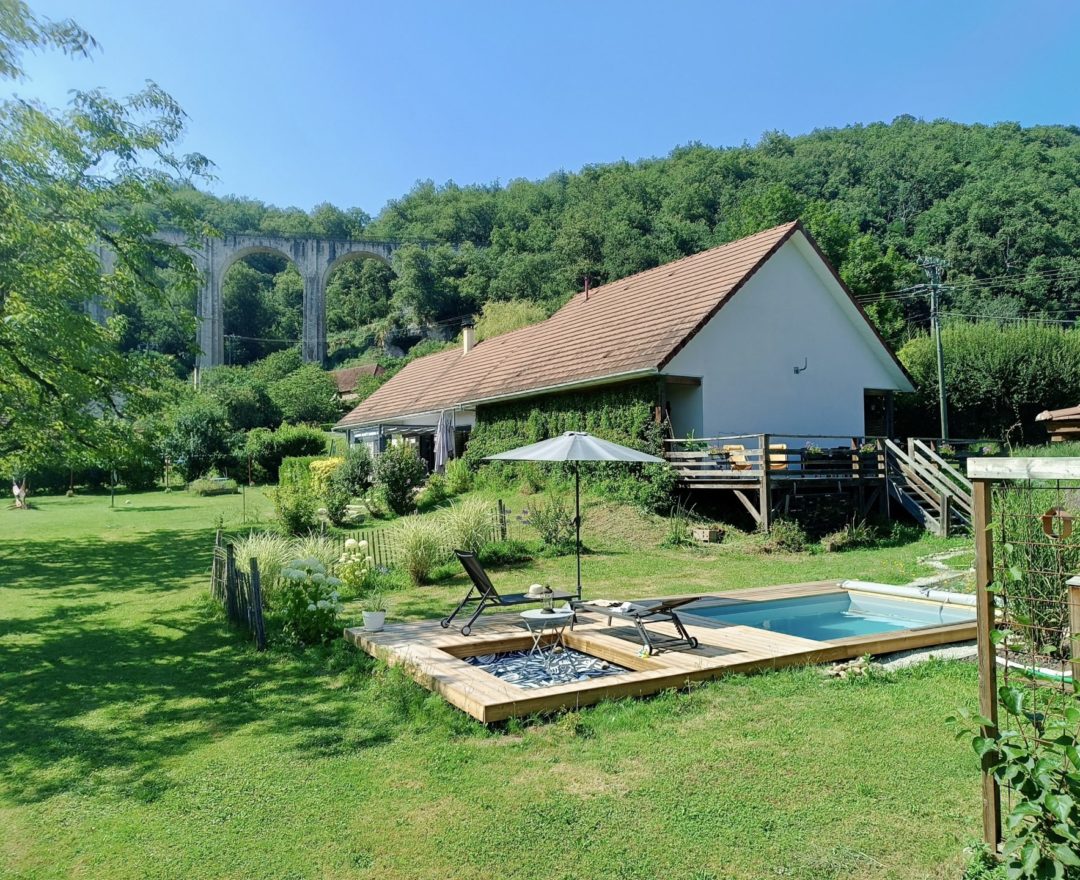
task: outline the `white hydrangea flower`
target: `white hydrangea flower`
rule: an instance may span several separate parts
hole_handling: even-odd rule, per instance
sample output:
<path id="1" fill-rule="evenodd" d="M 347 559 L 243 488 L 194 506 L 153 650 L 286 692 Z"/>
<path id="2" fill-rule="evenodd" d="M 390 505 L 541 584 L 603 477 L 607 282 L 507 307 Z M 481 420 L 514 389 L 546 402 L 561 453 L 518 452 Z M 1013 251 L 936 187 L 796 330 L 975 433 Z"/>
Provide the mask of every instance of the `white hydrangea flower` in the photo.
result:
<path id="1" fill-rule="evenodd" d="M 359 542 L 358 546 L 360 550 L 366 550 L 369 545 L 366 539 Z"/>
<path id="2" fill-rule="evenodd" d="M 357 547 L 358 543 L 356 539 L 350 538 L 346 540 L 344 545 L 346 549 L 352 549 Z M 363 542 L 365 544 L 367 543 Z"/>

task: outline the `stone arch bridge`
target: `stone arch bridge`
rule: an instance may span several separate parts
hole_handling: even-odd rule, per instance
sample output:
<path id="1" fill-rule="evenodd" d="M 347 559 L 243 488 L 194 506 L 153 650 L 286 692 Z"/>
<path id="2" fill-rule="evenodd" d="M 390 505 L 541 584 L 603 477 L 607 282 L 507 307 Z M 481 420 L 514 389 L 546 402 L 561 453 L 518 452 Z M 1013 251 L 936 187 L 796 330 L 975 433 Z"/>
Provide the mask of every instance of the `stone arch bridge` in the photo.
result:
<path id="1" fill-rule="evenodd" d="M 160 231 L 158 236 L 191 254 L 202 279 L 197 300 L 197 342 L 199 351 L 197 362 L 199 369 L 224 364 L 223 281 L 228 270 L 235 262 L 251 254 L 268 253 L 284 257 L 295 265 L 303 280 L 303 324 L 301 349 L 304 361 L 321 362 L 326 358 L 326 320 L 325 291 L 330 274 L 341 263 L 354 259 L 374 258 L 388 263 L 401 242 L 326 239 L 314 237 L 292 237 L 252 234 L 237 234 L 203 238 L 201 246 L 193 247 L 182 232 Z"/>

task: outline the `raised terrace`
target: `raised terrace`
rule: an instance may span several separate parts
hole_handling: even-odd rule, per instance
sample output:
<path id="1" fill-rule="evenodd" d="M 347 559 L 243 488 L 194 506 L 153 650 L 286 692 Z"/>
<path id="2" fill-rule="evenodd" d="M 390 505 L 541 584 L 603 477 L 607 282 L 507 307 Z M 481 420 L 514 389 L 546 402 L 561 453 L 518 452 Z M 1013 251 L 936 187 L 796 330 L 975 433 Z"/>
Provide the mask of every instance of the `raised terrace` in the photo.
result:
<path id="1" fill-rule="evenodd" d="M 517 613 L 500 613 L 481 616 L 468 637 L 455 628 L 443 629 L 437 620 L 388 625 L 383 632 L 370 633 L 358 628 L 347 629 L 344 636 L 364 651 L 406 671 L 415 680 L 479 720 L 486 722 L 590 705 L 606 699 L 648 695 L 729 674 L 796 665 L 805 665 L 946 643 L 975 638 L 975 622 L 965 614 L 953 614 L 951 622 L 892 629 L 888 631 L 826 639 L 807 638 L 768 630 L 769 621 L 752 626 L 723 621 L 726 610 L 738 608 L 742 616 L 762 603 L 816 597 L 841 599 L 847 593 L 839 581 L 826 581 L 695 595 L 704 601 L 688 608 L 681 617 L 699 644 L 694 650 L 663 651 L 644 657 L 633 627 L 590 614 L 581 616 L 575 628 L 564 633 L 566 648 L 624 669 L 598 677 L 541 687 L 525 687 L 496 677 L 468 659 L 528 650 L 532 642 Z M 656 625 L 657 632 L 674 636 L 673 626 Z M 911 602 L 929 608 L 933 602 Z"/>

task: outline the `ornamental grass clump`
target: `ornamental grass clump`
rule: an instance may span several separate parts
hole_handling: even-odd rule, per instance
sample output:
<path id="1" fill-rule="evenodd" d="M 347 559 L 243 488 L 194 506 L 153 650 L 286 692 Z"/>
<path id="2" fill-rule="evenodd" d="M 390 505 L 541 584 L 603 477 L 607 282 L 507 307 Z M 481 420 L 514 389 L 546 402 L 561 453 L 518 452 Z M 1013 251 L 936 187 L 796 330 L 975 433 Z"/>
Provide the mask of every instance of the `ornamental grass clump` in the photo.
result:
<path id="1" fill-rule="evenodd" d="M 493 540 L 494 522 L 494 510 L 489 502 L 481 498 L 468 498 L 452 504 L 442 515 L 448 541 L 452 548 L 478 554 Z"/>
<path id="2" fill-rule="evenodd" d="M 280 584 L 281 572 L 296 555 L 292 540 L 278 533 L 265 531 L 258 532 L 252 531 L 247 535 L 234 543 L 234 555 L 245 570 L 249 559 L 256 559 L 260 578 L 260 584 L 265 605 L 274 606 Z"/>
<path id="3" fill-rule="evenodd" d="M 282 620 L 282 633 L 287 641 L 299 645 L 311 645 L 330 642 L 339 632 L 338 618 L 343 608 L 339 592 L 341 581 L 328 573 L 326 568 L 317 558 L 291 560 L 281 572 L 280 604 L 279 613 Z"/>
<path id="4" fill-rule="evenodd" d="M 395 528 L 394 540 L 397 547 L 397 563 L 406 573 L 413 584 L 418 585 L 428 582 L 434 569 L 449 558 L 445 533 L 441 522 L 434 517 L 407 516 L 401 519 Z"/>
<path id="5" fill-rule="evenodd" d="M 296 557 L 316 560 L 329 570 L 334 567 L 340 556 L 340 544 L 333 538 L 315 531 L 311 531 L 305 535 L 296 538 L 293 543 L 293 552 Z"/>
<path id="6" fill-rule="evenodd" d="M 547 498 L 538 498 L 531 503 L 529 508 L 523 511 L 521 520 L 535 529 L 548 552 L 561 556 L 575 551 L 575 516 L 568 503 L 559 496 L 551 496 Z"/>

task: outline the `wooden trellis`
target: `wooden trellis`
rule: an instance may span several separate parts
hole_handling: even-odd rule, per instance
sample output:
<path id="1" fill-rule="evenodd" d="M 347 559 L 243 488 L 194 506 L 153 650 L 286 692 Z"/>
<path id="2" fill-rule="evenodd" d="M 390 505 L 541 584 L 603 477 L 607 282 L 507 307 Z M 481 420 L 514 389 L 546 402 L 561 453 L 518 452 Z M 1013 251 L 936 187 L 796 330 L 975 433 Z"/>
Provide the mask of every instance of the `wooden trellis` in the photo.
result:
<path id="1" fill-rule="evenodd" d="M 1031 713 L 1046 718 L 1067 706 L 1080 675 L 1080 523 L 1073 523 L 1080 515 L 1080 458 L 987 458 L 970 460 L 966 469 L 973 484 L 973 511 L 976 546 L 976 582 L 980 713 L 990 724 L 982 730 L 985 737 L 997 733 L 1000 684 L 1019 686 L 1030 694 Z M 1002 801 L 1008 805 L 1013 793 L 1002 790 L 988 769 L 991 757 L 984 758 L 982 791 L 984 839 L 995 848 L 1002 838 Z"/>

